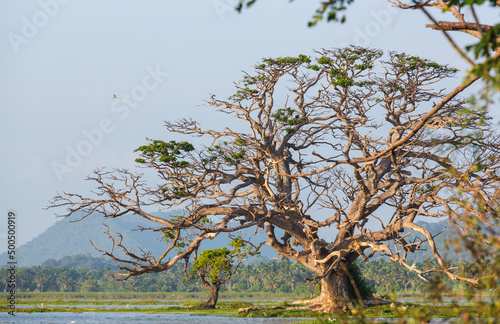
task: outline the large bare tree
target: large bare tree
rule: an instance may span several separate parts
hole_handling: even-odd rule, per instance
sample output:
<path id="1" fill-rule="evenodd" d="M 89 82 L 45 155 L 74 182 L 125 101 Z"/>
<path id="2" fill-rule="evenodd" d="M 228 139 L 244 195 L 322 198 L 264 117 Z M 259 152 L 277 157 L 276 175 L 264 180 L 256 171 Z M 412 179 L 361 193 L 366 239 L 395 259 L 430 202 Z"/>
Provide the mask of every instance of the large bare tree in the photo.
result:
<path id="1" fill-rule="evenodd" d="M 123 263 L 124 277 L 169 270 L 175 263 L 193 258 L 203 240 L 248 228 L 267 232 L 267 244 L 284 257 L 297 261 L 315 272 L 322 288 L 319 297 L 308 301 L 311 308 L 323 311 L 345 309 L 349 304 L 347 277 L 343 270 L 358 258 L 366 260 L 378 252 L 425 277 L 426 272 L 442 271 L 452 279 L 476 283 L 478 278 L 461 277 L 441 255 L 430 232 L 416 223 L 419 218 L 452 218 L 465 212 L 483 223 L 497 207 L 496 200 L 473 210 L 464 204 L 465 195 L 489 197 L 498 189 L 498 141 L 484 112 L 464 107 L 464 102 L 455 98 L 459 90 L 447 92 L 442 82 L 456 73 L 455 69 L 413 56 L 355 47 L 317 51 L 316 59 L 305 56 L 266 59 L 236 85 L 236 93 L 225 101 L 213 95 L 206 105 L 219 110 L 232 126 L 219 130 L 204 128 L 194 119 L 166 122 L 168 133 L 197 139 L 198 148 L 189 142 L 153 140 L 138 149 L 139 157 L 136 161 L 148 171 L 153 170 L 158 178 L 154 184 L 150 173 L 146 184 L 142 175 L 126 170 L 97 170 L 89 179 L 97 183 L 96 196 L 67 193 L 56 195 L 50 207 L 67 207 L 66 217 L 80 210 L 87 215 L 98 212 L 111 219 L 131 213 L 151 221 L 150 231 L 164 233 L 170 242 L 161 256 L 133 253 L 122 240 L 111 236 L 115 246 L 105 254 Z M 406 262 L 407 255 L 418 250 L 427 241 L 440 267 L 432 269 L 418 269 Z M 152 206 L 165 210 L 185 210 L 182 216 L 160 217 L 148 212 Z M 127 258 L 116 256 L 115 247 L 126 251 Z M 416 234 L 417 239 L 409 239 L 408 230 Z"/>

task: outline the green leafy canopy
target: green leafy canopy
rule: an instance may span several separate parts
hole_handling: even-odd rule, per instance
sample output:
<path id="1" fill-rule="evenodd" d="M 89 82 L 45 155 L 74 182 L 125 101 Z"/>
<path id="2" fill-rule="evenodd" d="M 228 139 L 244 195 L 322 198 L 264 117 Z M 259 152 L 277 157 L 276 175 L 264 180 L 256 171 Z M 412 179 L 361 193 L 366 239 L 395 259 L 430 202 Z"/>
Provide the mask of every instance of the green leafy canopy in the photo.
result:
<path id="1" fill-rule="evenodd" d="M 161 140 L 155 140 L 147 139 L 151 143 L 148 145 L 142 145 L 133 152 L 140 152 L 141 157 L 134 160 L 138 163 L 143 164 L 147 162 L 159 162 L 167 164 L 175 168 L 179 167 L 184 168 L 188 166 L 190 162 L 184 161 L 178 161 L 178 158 L 181 157 L 195 149 L 193 145 L 186 141 L 180 142 L 173 141 L 165 142 Z"/>

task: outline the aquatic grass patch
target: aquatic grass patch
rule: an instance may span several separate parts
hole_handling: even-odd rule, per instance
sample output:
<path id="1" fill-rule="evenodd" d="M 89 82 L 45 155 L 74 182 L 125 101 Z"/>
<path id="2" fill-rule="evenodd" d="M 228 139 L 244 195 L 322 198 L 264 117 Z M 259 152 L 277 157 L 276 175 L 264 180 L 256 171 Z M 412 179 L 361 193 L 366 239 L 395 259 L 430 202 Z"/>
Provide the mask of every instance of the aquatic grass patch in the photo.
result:
<path id="1" fill-rule="evenodd" d="M 311 318 L 310 321 L 300 322 L 309 324 L 322 323 L 330 323 L 333 318 L 339 322 L 356 320 L 361 323 L 372 323 L 376 318 L 379 322 L 382 319 L 411 319 L 415 320 L 419 323 L 424 322 L 429 322 L 432 318 L 451 319 L 469 318 L 472 319 L 495 319 L 495 314 L 487 311 L 478 312 L 477 308 L 473 305 L 465 305 L 458 307 L 454 305 L 445 306 L 441 305 L 419 305 L 400 304 L 396 305 L 382 305 L 366 307 L 362 310 L 358 309 L 342 313 L 320 313 L 309 310 L 301 309 L 286 309 L 277 307 L 271 308 L 265 308 L 263 307 L 234 315 L 238 317 L 263 318 L 277 317 L 286 318 Z"/>
<path id="2" fill-rule="evenodd" d="M 169 305 L 176 304 L 181 304 L 181 301 L 174 301 L 146 300 L 91 300 L 69 299 L 64 300 L 62 299 L 58 299 L 54 300 L 50 299 L 21 299 L 16 303 L 19 305 L 39 305 L 43 304 L 58 305 L 69 305 L 80 306 L 91 305 L 95 306 L 104 305 L 124 305 L 122 306 L 130 305 L 128 306 L 137 305 L 160 305 L 168 303 Z"/>
<path id="3" fill-rule="evenodd" d="M 193 298 L 205 298 L 203 294 L 197 294 L 182 292 L 17 292 L 16 296 L 22 299 L 58 300 L 56 299 L 66 300 L 70 299 L 91 300 L 113 300 L 118 299 L 127 300 L 137 299 L 152 300 L 168 300 L 172 299 L 175 300 Z M 0 298 L 8 297 L 8 292 L 0 292 Z"/>
<path id="4" fill-rule="evenodd" d="M 478 318 L 486 319 L 498 318 L 498 314 L 494 312 L 494 303 L 499 303 L 496 299 L 488 303 L 484 302 L 482 308 L 477 308 L 475 304 L 461 303 L 439 304 L 419 303 L 419 304 L 407 302 L 382 305 L 368 306 L 363 309 L 359 308 L 354 312 L 348 312 L 341 314 L 331 313 L 327 314 L 301 309 L 286 309 L 297 306 L 289 301 L 265 300 L 221 300 L 215 309 L 203 309 L 195 308 L 203 301 L 199 300 L 183 301 L 179 300 L 173 301 L 148 298 L 137 300 L 105 300 L 101 299 L 93 300 L 67 300 L 59 298 L 54 298 L 50 300 L 38 298 L 39 299 L 20 299 L 19 305 L 24 307 L 17 308 L 15 312 L 24 313 L 70 312 L 76 313 L 97 312 L 122 313 L 132 312 L 158 314 L 178 313 L 194 315 L 230 316 L 239 317 L 248 317 L 309 318 L 315 321 L 307 323 L 325 323 L 322 319 L 335 318 L 340 322 L 354 319 L 358 322 L 370 322 L 374 319 L 407 319 L 411 318 L 423 321 L 432 318 L 460 318 L 464 316 L 471 319 Z M 250 307 L 260 308 L 242 314 L 237 313 L 240 308 L 248 308 Z M 7 312 L 6 304 L 0 307 L 0 311 Z M 163 306 L 162 303 L 172 304 Z M 40 307 L 43 302 L 44 307 Z"/>
<path id="5" fill-rule="evenodd" d="M 205 311 L 193 311 L 193 310 L 182 306 L 141 308 L 135 307 L 118 307 L 114 308 L 98 307 L 68 307 L 64 306 L 58 307 L 57 306 L 43 307 L 22 308 L 16 308 L 16 313 L 35 313 L 58 312 L 71 312 L 75 313 L 98 312 L 121 313 L 129 312 L 152 313 L 188 313 L 197 315 L 210 314 L 216 314 L 220 313 L 227 314 L 227 311 L 213 311 L 209 312 Z M 7 311 L 6 307 L 0 305 L 0 311 Z"/>
<path id="6" fill-rule="evenodd" d="M 216 308 L 217 309 L 237 309 L 245 307 L 250 307 L 254 305 L 254 303 L 253 302 L 245 301 L 218 301 Z M 202 309 L 201 307 L 197 307 L 202 303 L 204 302 L 201 301 L 183 301 L 182 305 L 191 309 Z"/>
<path id="7" fill-rule="evenodd" d="M 263 318 L 271 318 L 275 317 L 286 318 L 299 318 L 308 317 L 312 318 L 319 317 L 323 317 L 334 314 L 328 314 L 316 312 L 309 310 L 301 309 L 297 309 L 289 310 L 281 308 L 266 308 L 262 307 L 262 308 L 257 309 L 246 312 L 242 312 L 234 315 L 238 317 Z"/>

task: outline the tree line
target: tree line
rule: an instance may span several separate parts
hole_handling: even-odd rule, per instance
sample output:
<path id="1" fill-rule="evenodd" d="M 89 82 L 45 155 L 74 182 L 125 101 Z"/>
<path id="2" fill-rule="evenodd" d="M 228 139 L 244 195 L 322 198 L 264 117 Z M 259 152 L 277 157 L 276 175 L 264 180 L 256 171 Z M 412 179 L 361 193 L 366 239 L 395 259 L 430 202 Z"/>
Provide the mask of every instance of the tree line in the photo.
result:
<path id="1" fill-rule="evenodd" d="M 19 268 L 16 285 L 18 291 L 23 292 L 188 292 L 201 292 L 205 290 L 198 280 L 185 280 L 185 268 L 181 265 L 176 265 L 171 271 L 158 273 L 150 273 L 131 278 L 125 281 L 117 281 L 113 273 L 117 271 L 109 266 L 98 269 L 79 268 L 64 266 L 57 267 L 43 266 L 36 266 Z M 288 293 L 300 296 L 311 296 L 318 292 L 319 288 L 314 282 L 309 283 L 304 279 L 314 277 L 314 273 L 300 264 L 286 259 L 279 261 L 275 260 L 243 264 L 227 283 L 222 287 L 220 291 L 243 292 L 251 293 L 255 292 Z M 421 292 L 426 284 L 415 272 L 411 272 L 403 268 L 394 262 L 379 259 L 364 263 L 356 263 L 367 285 L 380 294 L 400 293 L 413 294 Z M 0 268 L 0 277 L 4 279 L 4 290 L 7 290 L 7 268 Z M 419 262 L 414 266 L 422 267 L 424 262 Z M 454 289 L 460 289 L 457 283 Z M 86 260 L 88 267 L 92 265 Z"/>

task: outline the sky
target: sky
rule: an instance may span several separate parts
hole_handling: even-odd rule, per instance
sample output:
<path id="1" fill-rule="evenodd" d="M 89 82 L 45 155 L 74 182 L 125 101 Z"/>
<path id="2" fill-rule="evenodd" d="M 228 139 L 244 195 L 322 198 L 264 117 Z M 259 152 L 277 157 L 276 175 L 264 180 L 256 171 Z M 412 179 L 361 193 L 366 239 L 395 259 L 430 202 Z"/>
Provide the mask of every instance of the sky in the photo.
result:
<path id="1" fill-rule="evenodd" d="M 22 1 L 0 0 L 0 149 L 0 214 L 0 252 L 6 250 L 7 216 L 9 211 L 16 212 L 18 245 L 31 240 L 58 220 L 53 213 L 61 210 L 45 210 L 49 200 L 59 192 L 87 193 L 93 186 L 82 180 L 98 167 L 134 168 L 134 148 L 147 143 L 146 138 L 173 140 L 163 126 L 164 121 L 195 117 L 203 125 L 221 129 L 230 122 L 203 105 L 212 93 L 226 99 L 233 92 L 234 84 L 262 58 L 314 53 L 314 49 L 341 47 L 350 44 L 402 52 L 427 58 L 465 70 L 466 66 L 439 32 L 426 29 L 427 18 L 420 13 L 392 9 L 386 0 L 358 1 L 347 10 L 348 20 L 345 24 L 322 23 L 311 29 L 306 25 L 320 1 L 294 0 L 258 1 L 254 7 L 239 14 L 232 9 L 236 0 L 152 0 L 148 1 L 128 0 L 96 1 L 58 0 Z M 459 42 L 470 43 L 473 38 L 459 38 Z"/>

